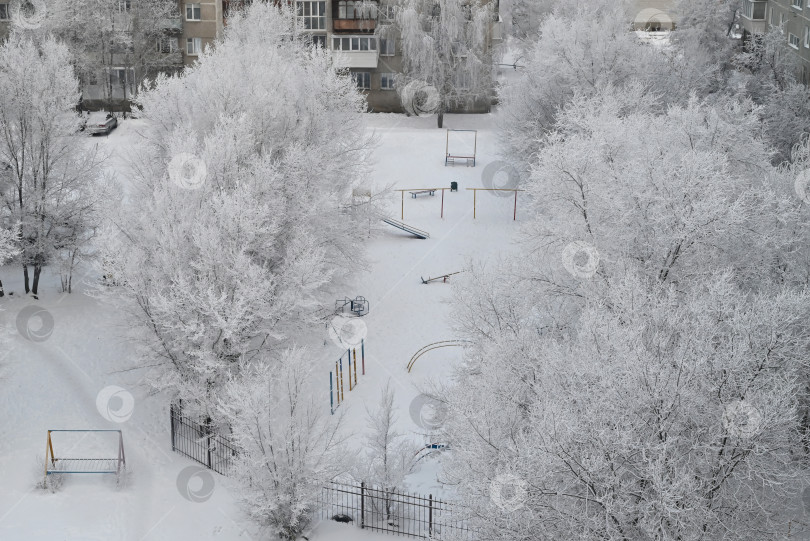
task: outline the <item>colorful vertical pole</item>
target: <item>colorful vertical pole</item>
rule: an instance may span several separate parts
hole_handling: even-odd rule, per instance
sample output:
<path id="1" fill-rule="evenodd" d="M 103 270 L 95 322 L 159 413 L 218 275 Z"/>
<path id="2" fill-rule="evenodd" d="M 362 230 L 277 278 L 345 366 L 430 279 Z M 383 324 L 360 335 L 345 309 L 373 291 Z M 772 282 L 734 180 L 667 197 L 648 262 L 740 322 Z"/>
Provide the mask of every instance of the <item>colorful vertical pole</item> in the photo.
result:
<path id="1" fill-rule="evenodd" d="M 351 357 L 351 353 L 352 352 L 348 351 L 349 354 L 347 359 L 348 361 L 348 380 L 350 392 L 353 390 L 352 379 L 352 368 Z"/>
<path id="2" fill-rule="evenodd" d="M 340 391 L 339 384 L 339 380 L 338 363 L 336 360 L 335 367 L 335 384 L 337 399 L 337 404 L 339 405 L 341 401 Z"/>
<path id="3" fill-rule="evenodd" d="M 357 385 L 357 375 L 356 356 L 356 348 L 353 348 L 353 352 L 354 372 L 354 382 L 355 388 Z"/>
<path id="4" fill-rule="evenodd" d="M 330 398 L 330 409 L 332 416 L 334 413 L 334 407 L 333 386 L 333 375 L 331 371 L 329 375 Z"/>
<path id="5" fill-rule="evenodd" d="M 341 400 L 345 400 L 343 381 L 342 366 L 342 355 L 339 361 L 340 371 L 339 377 L 340 381 L 339 386 L 340 386 L 340 390 Z"/>
<path id="6" fill-rule="evenodd" d="M 362 371 L 362 375 L 365 375 L 365 371 L 364 354 L 364 339 L 361 339 L 361 355 Z"/>
<path id="7" fill-rule="evenodd" d="M 473 189 L 474 195 L 474 220 L 476 217 L 476 198 L 477 190 L 475 189 Z"/>

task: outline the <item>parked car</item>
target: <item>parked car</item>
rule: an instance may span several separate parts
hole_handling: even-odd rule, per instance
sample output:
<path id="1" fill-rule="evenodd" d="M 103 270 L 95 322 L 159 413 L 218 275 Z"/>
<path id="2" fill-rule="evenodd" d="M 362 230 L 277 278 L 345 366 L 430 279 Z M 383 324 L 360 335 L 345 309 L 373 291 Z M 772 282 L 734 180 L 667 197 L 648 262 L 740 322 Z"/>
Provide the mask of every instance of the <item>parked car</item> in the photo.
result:
<path id="1" fill-rule="evenodd" d="M 111 131 L 117 127 L 117 119 L 109 113 L 104 118 L 103 113 L 98 114 L 94 113 L 93 112 L 87 122 L 87 129 L 91 135 L 103 134 L 108 135 Z"/>

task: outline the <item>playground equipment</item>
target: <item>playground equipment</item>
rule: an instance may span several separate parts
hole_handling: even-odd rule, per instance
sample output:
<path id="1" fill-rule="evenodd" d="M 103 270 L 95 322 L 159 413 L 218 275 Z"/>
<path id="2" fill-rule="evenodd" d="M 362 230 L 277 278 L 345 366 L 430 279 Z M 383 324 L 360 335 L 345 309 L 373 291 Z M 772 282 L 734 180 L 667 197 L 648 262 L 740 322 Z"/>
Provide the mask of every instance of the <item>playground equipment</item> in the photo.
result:
<path id="1" fill-rule="evenodd" d="M 431 443 L 418 450 L 415 455 L 417 462 L 422 459 L 437 452 L 444 450 L 448 448 L 448 444 L 435 443 Z"/>
<path id="2" fill-rule="evenodd" d="M 404 193 L 409 192 L 412 198 L 416 199 L 418 195 L 428 194 L 433 197 L 436 191 L 441 191 L 442 196 L 441 199 L 441 210 L 440 214 L 443 219 L 444 197 L 444 193 L 447 188 L 418 188 L 416 189 L 398 189 L 393 191 L 399 191 L 401 194 L 401 219 L 404 219 Z M 450 189 L 452 191 L 457 191 L 457 183 L 453 182 Z M 455 184 L 455 190 L 453 187 Z"/>
<path id="3" fill-rule="evenodd" d="M 363 296 L 358 296 L 354 299 L 350 299 L 347 297 L 335 301 L 335 313 L 344 313 L 346 306 L 349 306 L 351 312 L 358 316 L 363 316 L 367 314 L 369 310 L 369 303 Z"/>
<path id="4" fill-rule="evenodd" d="M 408 225 L 402 222 L 398 221 L 388 218 L 384 218 L 382 221 L 392 226 L 407 232 L 421 239 L 426 239 L 430 238 L 429 233 L 418 229 Z"/>
<path id="5" fill-rule="evenodd" d="M 61 430 L 48 430 L 47 436 L 45 466 L 45 481 L 50 474 L 82 474 L 86 473 L 111 474 L 118 476 L 125 470 L 126 465 L 122 433 L 120 429 L 65 429 Z M 61 456 L 57 457 L 54 451 L 52 433 L 101 433 L 104 432 L 118 432 L 118 449 L 116 457 L 89 457 L 85 456 L 74 458 Z M 74 449 L 78 444 L 70 446 Z"/>
<path id="6" fill-rule="evenodd" d="M 454 275 L 458 274 L 465 271 L 458 271 L 456 272 L 450 273 L 442 275 L 437 276 L 437 277 L 425 279 L 424 278 L 420 276 L 420 280 L 421 279 L 423 284 L 428 284 L 428 283 L 442 279 L 443 283 L 445 283 L 446 282 L 448 277 Z"/>
<path id="7" fill-rule="evenodd" d="M 477 150 L 477 130 L 457 130 L 447 129 L 446 140 L 445 165 L 451 164 L 455 164 L 456 160 L 465 160 L 467 166 L 475 167 Z M 470 145 L 469 138 L 472 138 L 472 145 Z M 474 135 L 469 136 L 470 133 Z"/>
<path id="8" fill-rule="evenodd" d="M 411 358 L 407 366 L 407 371 L 410 373 L 416 361 L 420 357 L 426 353 L 433 350 L 445 347 L 463 347 L 464 344 L 470 342 L 465 340 L 446 340 L 429 344 L 419 349 Z"/>
<path id="9" fill-rule="evenodd" d="M 343 381 L 343 361 L 344 355 L 347 359 L 348 379 L 350 393 L 358 385 L 357 352 L 357 348 L 353 348 L 346 351 L 335 363 L 335 369 L 334 373 L 330 371 L 329 378 L 330 402 L 330 409 L 332 416 L 345 399 Z M 364 340 L 361 339 L 361 365 L 362 375 L 365 375 L 365 367 Z"/>
<path id="10" fill-rule="evenodd" d="M 476 197 L 477 191 L 508 191 L 515 192 L 514 207 L 513 220 L 516 220 L 517 194 L 521 191 L 526 191 L 519 189 L 508 189 L 486 188 L 467 188 L 467 190 L 472 190 L 474 193 L 474 220 L 476 217 Z"/>

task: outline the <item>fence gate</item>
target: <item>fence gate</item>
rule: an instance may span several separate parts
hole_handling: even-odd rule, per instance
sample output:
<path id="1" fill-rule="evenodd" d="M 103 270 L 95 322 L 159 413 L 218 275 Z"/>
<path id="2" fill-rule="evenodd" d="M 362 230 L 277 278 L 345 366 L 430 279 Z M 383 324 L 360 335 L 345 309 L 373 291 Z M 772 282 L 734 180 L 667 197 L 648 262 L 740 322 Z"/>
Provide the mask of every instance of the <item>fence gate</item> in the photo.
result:
<path id="1" fill-rule="evenodd" d="M 205 425 L 183 416 L 176 404 L 171 404 L 170 409 L 172 450 L 188 457 L 216 472 L 225 475 L 228 471 L 232 463 L 232 459 L 236 454 L 235 448 L 225 437 L 212 433 Z"/>

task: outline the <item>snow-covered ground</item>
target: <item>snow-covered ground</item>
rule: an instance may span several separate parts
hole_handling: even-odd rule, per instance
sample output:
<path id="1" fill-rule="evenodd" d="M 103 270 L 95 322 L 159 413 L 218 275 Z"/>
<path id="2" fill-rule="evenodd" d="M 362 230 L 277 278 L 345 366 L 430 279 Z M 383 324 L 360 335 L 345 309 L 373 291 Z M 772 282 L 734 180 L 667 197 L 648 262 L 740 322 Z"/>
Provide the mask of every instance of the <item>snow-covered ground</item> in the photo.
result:
<path id="1" fill-rule="evenodd" d="M 0 301 L 1 344 L 0 349 L 0 540 L 106 540 L 258 539 L 261 533 L 240 511 L 228 480 L 216 474 L 187 469 L 195 463 L 171 451 L 167 398 L 148 394 L 133 346 L 124 340 L 124 320 L 114 307 L 82 293 L 88 287 L 81 282 L 72 296 L 59 293 L 59 277 L 46 269 L 39 302 L 22 295 L 22 272 L 17 266 L 0 269 L 7 296 Z M 474 220 L 472 187 L 498 187 L 508 184 L 505 172 L 488 179 L 498 158 L 493 115 L 449 115 L 444 122 L 449 129 L 478 129 L 477 167 L 444 167 L 446 132 L 436 128 L 436 119 L 381 114 L 368 116 L 368 124 L 379 139 L 373 175 L 378 185 L 394 184 L 396 189 L 449 188 L 451 180 L 458 182 L 459 192 L 444 192 L 444 218 L 440 218 L 442 192 L 413 198 L 405 192 L 403 221 L 430 233 L 431 238 L 423 241 L 390 226 L 368 243 L 368 268 L 358 270 L 350 287 L 334 292 L 335 298 L 363 296 L 370 301 L 370 313 L 362 319 L 367 328 L 365 374 L 354 391 L 345 390 L 344 409 L 356 454 L 362 453 L 367 411 L 378 403 L 381 386 L 390 379 L 395 388 L 399 431 L 428 443 L 410 409 L 425 383 L 444 380 L 462 353 L 460 348 L 442 348 L 423 355 L 409 374 L 405 367 L 412 354 L 429 343 L 455 338 L 449 305 L 450 285 L 440 282 L 423 285 L 420 279 L 462 270 L 472 262 L 482 263 L 517 249 L 512 243 L 521 220 L 521 200 L 518 196 L 517 221 L 513 221 L 514 199 L 510 193 L 478 193 Z M 129 473 L 125 486 L 117 487 L 110 476 L 70 475 L 56 493 L 36 488 L 42 480 L 47 430 L 69 428 L 122 429 Z M 109 149 L 111 169 L 124 169 L 124 157 L 144 122 L 125 119 L 111 135 L 87 141 Z M 103 449 L 115 454 L 118 444 L 103 433 L 82 437 L 54 433 L 54 452 L 74 456 Z M 422 468 L 409 479 L 408 490 L 453 498 L 436 480 L 439 456 L 420 461 Z M 318 369 L 324 374 L 324 409 L 328 414 L 328 373 L 342 352 L 324 330 L 322 337 L 302 337 L 302 341 L 320 344 Z M 351 526 L 325 522 L 316 527 L 311 538 L 320 540 L 383 539 L 389 536 L 367 534 Z M 18 317 L 22 309 L 34 303 L 52 315 L 53 325 L 36 316 L 26 320 Z M 399 220 L 403 208 L 398 194 L 391 203 L 390 216 Z M 98 279 L 89 271 L 80 271 L 73 283 Z M 206 492 L 205 502 L 190 501 L 189 493 Z M 27 331 L 48 336 L 37 342 L 21 335 Z"/>

